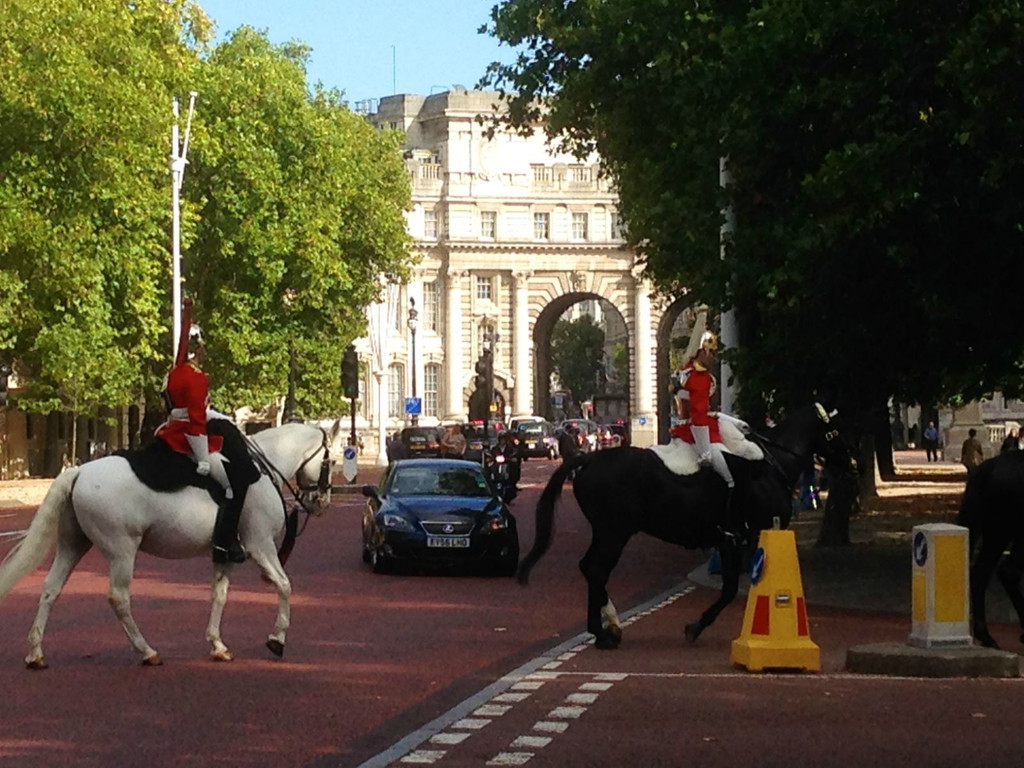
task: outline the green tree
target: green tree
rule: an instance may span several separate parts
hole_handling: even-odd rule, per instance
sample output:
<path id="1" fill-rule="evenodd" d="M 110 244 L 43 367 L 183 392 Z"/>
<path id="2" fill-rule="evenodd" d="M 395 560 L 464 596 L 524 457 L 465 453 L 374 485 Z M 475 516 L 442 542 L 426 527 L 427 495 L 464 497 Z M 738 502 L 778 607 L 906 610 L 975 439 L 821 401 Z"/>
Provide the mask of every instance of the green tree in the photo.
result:
<path id="1" fill-rule="evenodd" d="M 888 398 L 927 403 L 1021 389 L 1024 346 L 1013 302 L 1000 299 L 992 281 L 1016 285 L 1024 275 L 1019 142 L 1024 106 L 1014 85 L 1024 70 L 1024 5 L 1008 0 L 921 5 L 884 0 L 771 0 L 756 4 L 725 2 L 507 0 L 493 9 L 489 32 L 523 52 L 513 65 L 493 65 L 483 83 L 509 90 L 510 120 L 524 131 L 541 121 L 548 132 L 575 151 L 599 150 L 618 186 L 630 235 L 657 285 L 674 296 L 684 285 L 713 306 L 738 308 L 742 344 L 728 354 L 741 386 L 743 412 L 756 415 L 768 394 L 783 406 L 807 400 L 813 387 L 832 390 L 859 431 L 887 439 L 884 407 Z M 719 233 L 726 205 L 735 213 L 736 231 L 720 258 Z M 719 187 L 719 158 L 727 158 L 732 184 Z"/>
<path id="2" fill-rule="evenodd" d="M 338 91 L 307 92 L 304 66 L 309 50 L 300 45 L 273 46 L 262 34 L 244 26 L 213 51 L 202 73 L 196 135 L 186 188 L 194 216 L 184 260 L 188 294 L 195 298 L 197 319 L 206 326 L 211 350 L 209 362 L 215 400 L 223 406 L 268 405 L 287 391 L 290 349 L 294 349 L 297 370 L 295 391 L 298 415 L 311 417 L 337 413 L 341 405 L 340 364 L 345 345 L 365 331 L 363 308 L 375 298 L 381 275 L 403 276 L 408 262 L 408 242 L 402 212 L 410 203 L 410 189 L 399 151 L 400 139 L 396 132 L 381 132 L 343 106 Z"/>
<path id="3" fill-rule="evenodd" d="M 590 399 L 599 389 L 599 376 L 602 369 L 601 354 L 604 346 L 605 334 L 589 315 L 582 315 L 579 319 L 572 321 L 561 319 L 555 323 L 551 338 L 551 351 L 552 369 L 565 389 L 571 392 L 575 401 L 580 402 Z"/>
<path id="4" fill-rule="evenodd" d="M 0 356 L 11 358 L 27 387 L 17 403 L 23 410 L 42 411 L 61 408 L 93 414 L 101 403 L 119 404 L 134 401 L 144 383 L 147 366 L 157 358 L 157 330 L 164 315 L 160 284 L 166 257 L 165 219 L 155 214 L 166 209 L 166 114 L 171 94 L 198 61 L 195 46 L 205 33 L 204 16 L 188 1 L 126 3 L 109 0 L 84 5 L 72 0 L 9 0 L 0 7 L 0 218 Z"/>

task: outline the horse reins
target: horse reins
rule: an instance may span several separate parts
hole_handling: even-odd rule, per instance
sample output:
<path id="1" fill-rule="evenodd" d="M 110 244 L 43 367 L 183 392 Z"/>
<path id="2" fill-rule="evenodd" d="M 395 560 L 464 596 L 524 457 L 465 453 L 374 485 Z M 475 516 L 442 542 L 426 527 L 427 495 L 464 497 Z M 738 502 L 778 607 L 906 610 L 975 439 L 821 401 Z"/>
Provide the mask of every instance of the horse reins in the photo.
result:
<path id="1" fill-rule="evenodd" d="M 281 498 L 283 507 L 287 507 L 281 485 L 287 487 L 295 500 L 307 515 L 306 524 L 314 511 L 307 504 L 300 492 L 316 491 L 322 495 L 329 489 L 331 481 L 331 465 L 328 438 L 325 430 L 320 426 L 322 437 L 321 448 L 324 452 L 319 477 L 316 485 L 309 484 L 305 485 L 297 480 L 298 492 L 291 482 L 268 458 L 263 450 L 252 440 L 247 436 L 243 436 L 248 446 L 250 455 L 263 473 L 272 479 L 278 478 L 281 483 L 275 482 L 274 486 Z M 295 472 L 295 476 L 314 459 L 318 452 L 314 450 L 299 466 Z"/>

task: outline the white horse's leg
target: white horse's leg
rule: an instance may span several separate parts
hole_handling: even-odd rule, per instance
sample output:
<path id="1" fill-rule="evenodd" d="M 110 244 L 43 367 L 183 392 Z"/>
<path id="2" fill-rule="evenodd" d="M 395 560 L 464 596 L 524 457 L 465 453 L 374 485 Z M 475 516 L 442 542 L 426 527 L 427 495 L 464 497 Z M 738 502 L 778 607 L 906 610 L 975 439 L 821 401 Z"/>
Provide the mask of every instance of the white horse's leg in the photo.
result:
<path id="1" fill-rule="evenodd" d="M 270 548 L 269 554 L 259 548 L 252 552 L 252 556 L 264 574 L 274 585 L 277 590 L 279 598 L 278 612 L 273 634 L 269 636 L 266 644 L 269 650 L 277 657 L 282 657 L 286 638 L 286 632 L 290 625 L 290 603 L 291 587 L 290 582 L 280 563 L 275 550 Z"/>
<path id="2" fill-rule="evenodd" d="M 110 584 L 108 600 L 118 618 L 134 649 L 143 655 L 143 664 L 149 666 L 161 665 L 162 661 L 157 651 L 148 645 L 132 615 L 130 589 L 133 576 L 135 552 L 110 558 Z"/>
<path id="3" fill-rule="evenodd" d="M 70 574 L 92 545 L 80 532 L 70 533 L 62 533 L 59 539 L 55 557 L 44 582 L 39 602 L 39 607 L 28 637 L 30 648 L 26 661 L 26 666 L 31 669 L 45 669 L 47 666 L 42 648 L 42 641 L 46 626 L 53 604 L 59 596 Z"/>
<path id="4" fill-rule="evenodd" d="M 217 661 L 231 661 L 235 657 L 222 641 L 220 627 L 224 608 L 226 603 L 230 580 L 229 575 L 230 566 L 218 564 L 214 566 L 214 574 L 212 584 L 212 607 L 207 632 L 207 639 L 212 644 L 211 657 Z"/>

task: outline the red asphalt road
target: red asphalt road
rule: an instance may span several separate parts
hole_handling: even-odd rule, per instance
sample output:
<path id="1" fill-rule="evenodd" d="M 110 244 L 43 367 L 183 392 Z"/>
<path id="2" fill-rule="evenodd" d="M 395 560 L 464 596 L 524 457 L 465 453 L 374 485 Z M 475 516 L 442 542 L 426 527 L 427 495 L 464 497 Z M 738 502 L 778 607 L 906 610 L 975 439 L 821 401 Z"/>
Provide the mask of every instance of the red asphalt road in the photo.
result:
<path id="1" fill-rule="evenodd" d="M 536 654 L 583 631 L 585 586 L 576 564 L 589 542 L 589 527 L 574 505 L 568 485 L 554 544 L 525 590 L 510 579 L 463 576 L 373 575 L 360 559 L 361 496 L 338 496 L 328 516 L 311 520 L 287 567 L 293 584 L 292 623 L 283 660 L 273 660 L 263 646 L 276 613 L 276 596 L 249 564 L 236 572 L 222 625 L 224 639 L 238 658 L 222 665 L 209 661 L 205 630 L 209 609 L 209 565 L 201 560 L 164 561 L 140 554 L 133 586 L 133 611 L 143 633 L 165 661 L 163 668 L 141 668 L 106 601 L 107 567 L 95 550 L 84 557 L 54 608 L 43 644 L 50 670 L 25 671 L 26 636 L 34 616 L 45 568 L 22 580 L 0 609 L 0 766 L 85 766 L 192 765 L 258 766 L 357 765 Z M 657 541 L 637 538 L 617 570 L 612 585 L 617 604 L 626 608 L 683 580 L 699 557 Z M 532 510 L 539 490 L 528 488 L 514 504 L 524 550 L 533 540 Z M 25 528 L 33 510 L 1 511 L 0 530 Z M 555 464 L 530 461 L 523 476 L 527 484 L 545 482 Z"/>

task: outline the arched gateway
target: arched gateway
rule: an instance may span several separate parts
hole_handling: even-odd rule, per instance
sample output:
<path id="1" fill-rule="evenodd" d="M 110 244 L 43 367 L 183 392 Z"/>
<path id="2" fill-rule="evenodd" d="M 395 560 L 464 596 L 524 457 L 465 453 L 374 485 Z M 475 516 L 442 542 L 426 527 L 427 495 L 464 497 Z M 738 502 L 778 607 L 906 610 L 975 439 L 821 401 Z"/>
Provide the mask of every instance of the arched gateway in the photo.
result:
<path id="1" fill-rule="evenodd" d="M 506 403 L 506 417 L 548 412 L 550 337 L 556 321 L 567 308 L 580 301 L 603 299 L 614 308 L 629 358 L 628 382 L 619 387 L 627 393 L 633 444 L 652 445 L 669 414 L 659 397 L 667 388 L 669 374 L 666 347 L 672 324 L 664 322 L 665 304 L 652 297 L 652 286 L 638 271 L 634 254 L 625 247 L 615 192 L 601 172 L 599 157 L 581 159 L 554 151 L 539 134 L 529 137 L 499 133 L 491 137 L 481 115 L 493 114 L 497 94 L 458 90 L 425 97 L 408 95 L 385 97 L 370 118 L 377 124 L 406 131 L 406 159 L 414 200 L 406 221 L 419 259 L 409 284 L 402 287 L 395 327 L 390 330 L 388 385 L 370 388 L 361 409 L 369 425 L 383 412 L 389 432 L 406 420 L 399 404 L 414 391 L 422 400 L 421 424 L 465 419 L 479 359 L 484 349 L 493 349 L 494 388 Z M 366 384 L 374 380 L 368 342 L 357 343 L 367 363 Z M 404 325 L 409 306 L 418 312 L 414 333 Z"/>

